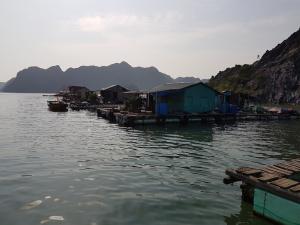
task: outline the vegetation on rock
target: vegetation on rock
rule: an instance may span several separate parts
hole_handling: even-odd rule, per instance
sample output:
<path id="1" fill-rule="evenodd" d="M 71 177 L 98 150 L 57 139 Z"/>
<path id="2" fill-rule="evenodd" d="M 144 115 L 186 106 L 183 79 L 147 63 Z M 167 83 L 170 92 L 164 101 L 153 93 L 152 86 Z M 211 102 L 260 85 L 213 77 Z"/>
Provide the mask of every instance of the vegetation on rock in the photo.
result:
<path id="1" fill-rule="evenodd" d="M 251 95 L 265 102 L 282 103 L 300 103 L 300 29 L 287 39 L 270 51 L 266 51 L 262 58 L 251 65 L 236 65 L 235 67 L 226 69 L 225 71 L 219 72 L 216 76 L 211 78 L 208 84 L 217 90 L 222 91 L 229 90 L 238 93 L 242 93 Z"/>

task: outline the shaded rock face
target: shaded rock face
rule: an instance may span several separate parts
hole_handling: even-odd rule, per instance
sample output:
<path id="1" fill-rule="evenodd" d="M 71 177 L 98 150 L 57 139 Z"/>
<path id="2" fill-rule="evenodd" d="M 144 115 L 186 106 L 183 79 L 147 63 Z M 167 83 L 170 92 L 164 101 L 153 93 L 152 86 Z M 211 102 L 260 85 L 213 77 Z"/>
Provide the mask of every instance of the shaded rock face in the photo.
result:
<path id="1" fill-rule="evenodd" d="M 6 84 L 4 82 L 0 82 L 0 91 L 1 93 L 3 86 Z"/>
<path id="2" fill-rule="evenodd" d="M 267 102 L 282 103 L 300 103 L 300 29 L 287 39 L 277 46 L 272 50 L 265 53 L 260 60 L 250 65 L 238 65 L 234 67 L 218 73 L 217 75 L 210 80 L 209 84 L 220 91 L 227 90 L 249 94 L 257 97 L 263 101 Z"/>
<path id="3" fill-rule="evenodd" d="M 35 93 L 42 93 L 49 92 L 47 93 L 57 92 L 71 85 L 78 86 L 85 86 L 91 90 L 97 90 L 115 84 L 119 84 L 125 87 L 134 87 L 142 90 L 151 88 L 162 83 L 175 82 L 170 76 L 160 72 L 154 67 L 145 68 L 139 67 L 133 67 L 124 61 L 120 63 L 116 63 L 109 66 L 98 67 L 94 66 L 84 66 L 77 68 L 71 68 L 64 72 L 63 72 L 59 66 L 54 66 L 47 69 L 43 69 L 36 67 L 31 67 L 19 72 L 16 77 L 7 82 L 3 89 L 6 92 L 19 92 L 24 93 L 28 92 Z"/>

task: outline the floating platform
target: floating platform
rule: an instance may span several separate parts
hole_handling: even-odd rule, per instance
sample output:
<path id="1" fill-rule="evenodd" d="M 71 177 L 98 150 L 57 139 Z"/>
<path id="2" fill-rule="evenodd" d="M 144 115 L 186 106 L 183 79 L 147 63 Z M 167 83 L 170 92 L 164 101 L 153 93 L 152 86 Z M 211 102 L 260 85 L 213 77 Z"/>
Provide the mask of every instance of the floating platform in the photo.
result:
<path id="1" fill-rule="evenodd" d="M 262 168 L 254 168 L 244 167 L 236 169 L 229 169 L 225 171 L 228 177 L 224 179 L 224 184 L 230 184 L 235 182 L 242 181 L 241 189 L 242 189 L 242 199 L 253 204 L 253 209 L 255 213 L 268 219 L 281 224 L 291 225 L 300 224 L 300 158 L 298 159 L 294 159 L 289 161 L 267 166 Z"/>
<path id="2" fill-rule="evenodd" d="M 97 108 L 97 116 L 107 119 L 112 122 L 115 122 L 122 126 L 130 126 L 141 125 L 154 124 L 177 123 L 186 124 L 191 122 L 218 123 L 233 121 L 250 121 L 273 120 L 281 120 L 300 119 L 300 115 L 280 114 L 251 114 L 247 113 L 241 114 L 234 114 L 212 113 L 186 114 L 172 114 L 165 116 L 158 116 L 154 114 L 147 112 L 143 113 L 139 113 L 123 112 L 114 108 Z"/>

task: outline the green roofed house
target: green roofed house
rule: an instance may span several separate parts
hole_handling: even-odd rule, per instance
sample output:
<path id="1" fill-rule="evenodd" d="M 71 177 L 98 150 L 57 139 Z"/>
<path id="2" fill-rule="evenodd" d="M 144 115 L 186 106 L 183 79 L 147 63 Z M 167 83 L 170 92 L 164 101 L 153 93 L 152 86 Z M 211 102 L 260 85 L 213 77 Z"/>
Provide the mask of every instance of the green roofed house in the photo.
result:
<path id="1" fill-rule="evenodd" d="M 219 103 L 219 95 L 222 95 L 212 88 L 201 82 L 197 83 L 169 83 L 158 86 L 149 91 L 150 95 L 153 100 L 155 108 L 155 114 L 159 116 L 163 116 L 181 114 L 188 114 L 207 113 L 211 112 L 216 109 Z"/>

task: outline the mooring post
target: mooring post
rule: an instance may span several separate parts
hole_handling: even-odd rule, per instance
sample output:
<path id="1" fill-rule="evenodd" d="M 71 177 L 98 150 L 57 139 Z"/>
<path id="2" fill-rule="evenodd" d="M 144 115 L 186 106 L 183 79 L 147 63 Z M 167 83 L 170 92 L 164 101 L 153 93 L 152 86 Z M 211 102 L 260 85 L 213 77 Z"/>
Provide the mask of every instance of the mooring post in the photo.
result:
<path id="1" fill-rule="evenodd" d="M 161 125 L 165 124 L 166 120 L 167 119 L 163 116 L 158 116 L 160 117 L 156 117 L 156 123 L 160 125 Z"/>
<path id="2" fill-rule="evenodd" d="M 251 185 L 244 182 L 240 185 L 240 187 L 242 191 L 242 199 L 247 202 L 253 204 L 254 196 L 254 187 Z"/>
<path id="3" fill-rule="evenodd" d="M 187 115 L 184 115 L 179 117 L 180 124 L 184 124 L 182 125 L 188 124 L 189 119 Z"/>

